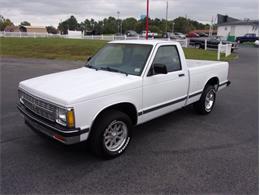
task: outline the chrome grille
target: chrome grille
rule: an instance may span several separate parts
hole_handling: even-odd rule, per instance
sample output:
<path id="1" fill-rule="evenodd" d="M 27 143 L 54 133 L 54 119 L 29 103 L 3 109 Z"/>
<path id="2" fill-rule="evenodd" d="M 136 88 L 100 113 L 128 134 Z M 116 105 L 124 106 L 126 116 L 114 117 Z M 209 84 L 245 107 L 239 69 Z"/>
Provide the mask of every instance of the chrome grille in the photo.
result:
<path id="1" fill-rule="evenodd" d="M 19 90 L 18 93 L 19 97 L 19 101 L 27 108 L 36 114 L 42 117 L 51 121 L 55 122 L 56 118 L 56 107 L 53 105 L 29 94 L 23 91 Z"/>

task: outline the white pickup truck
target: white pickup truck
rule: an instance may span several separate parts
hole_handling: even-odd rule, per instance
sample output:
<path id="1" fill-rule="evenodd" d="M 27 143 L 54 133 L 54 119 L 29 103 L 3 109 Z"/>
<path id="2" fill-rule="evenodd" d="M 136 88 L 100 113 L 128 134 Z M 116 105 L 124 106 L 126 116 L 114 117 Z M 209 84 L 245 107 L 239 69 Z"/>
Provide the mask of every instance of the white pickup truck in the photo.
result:
<path id="1" fill-rule="evenodd" d="M 88 59 L 86 66 L 81 68 L 47 75 L 20 82 L 18 90 L 19 101 L 18 108 L 24 117 L 26 122 L 30 127 L 43 133 L 65 144 L 71 144 L 81 142 L 88 139 L 89 145 L 96 154 L 108 158 L 116 157 L 125 151 L 131 139 L 131 131 L 132 127 L 148 121 L 193 103 L 199 114 L 207 114 L 211 112 L 214 106 L 217 92 L 229 85 L 228 76 L 229 63 L 225 62 L 194 60 L 186 60 L 180 43 L 168 41 L 160 41 L 132 40 L 130 41 L 114 41 L 110 42 L 94 56 Z"/>

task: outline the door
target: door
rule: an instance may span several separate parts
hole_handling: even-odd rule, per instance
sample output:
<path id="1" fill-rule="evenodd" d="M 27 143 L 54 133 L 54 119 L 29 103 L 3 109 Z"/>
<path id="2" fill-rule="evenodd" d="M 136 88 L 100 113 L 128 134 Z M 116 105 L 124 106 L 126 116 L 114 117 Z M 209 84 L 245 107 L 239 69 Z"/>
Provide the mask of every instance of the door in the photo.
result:
<path id="1" fill-rule="evenodd" d="M 159 47 L 153 61 L 150 69 L 147 76 L 143 79 L 143 111 L 142 113 L 144 122 L 151 119 L 171 111 L 175 110 L 184 106 L 186 99 L 187 92 L 188 88 L 188 75 L 187 71 L 183 69 L 177 47 L 174 45 L 167 45 Z M 167 74 L 156 74 L 153 68 L 155 64 L 159 64 L 167 66 Z"/>

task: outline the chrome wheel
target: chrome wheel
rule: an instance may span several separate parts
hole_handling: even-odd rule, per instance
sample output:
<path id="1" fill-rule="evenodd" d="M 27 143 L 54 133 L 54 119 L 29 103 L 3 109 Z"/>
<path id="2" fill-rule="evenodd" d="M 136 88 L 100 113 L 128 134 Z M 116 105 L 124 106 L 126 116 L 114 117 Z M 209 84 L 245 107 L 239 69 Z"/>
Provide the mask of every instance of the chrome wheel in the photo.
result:
<path id="1" fill-rule="evenodd" d="M 207 112 L 210 112 L 214 104 L 215 98 L 215 92 L 213 89 L 209 91 L 206 96 L 205 101 L 205 108 Z"/>
<path id="2" fill-rule="evenodd" d="M 105 130 L 103 135 L 104 135 L 103 141 L 106 149 L 112 152 L 114 152 L 120 149 L 125 143 L 127 139 L 128 129 L 126 124 L 122 121 L 118 121 L 114 120 L 116 121 L 111 122 Z"/>

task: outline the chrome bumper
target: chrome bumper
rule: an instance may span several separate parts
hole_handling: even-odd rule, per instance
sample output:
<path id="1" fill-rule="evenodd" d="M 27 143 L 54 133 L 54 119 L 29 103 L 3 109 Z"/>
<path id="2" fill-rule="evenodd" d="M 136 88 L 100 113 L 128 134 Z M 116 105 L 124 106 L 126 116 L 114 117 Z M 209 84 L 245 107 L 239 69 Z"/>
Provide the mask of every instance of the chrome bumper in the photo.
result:
<path id="1" fill-rule="evenodd" d="M 26 123 L 29 127 L 50 137 L 63 143 L 68 145 L 77 143 L 81 141 L 79 136 L 90 131 L 87 129 L 82 130 L 79 128 L 71 129 L 64 127 L 61 126 L 55 123 L 52 123 L 42 118 L 41 118 L 29 110 L 24 106 L 20 103 L 16 105 L 18 109 L 24 117 Z"/>

